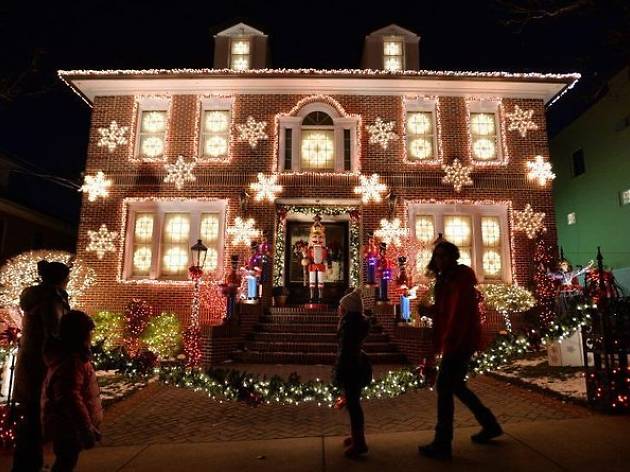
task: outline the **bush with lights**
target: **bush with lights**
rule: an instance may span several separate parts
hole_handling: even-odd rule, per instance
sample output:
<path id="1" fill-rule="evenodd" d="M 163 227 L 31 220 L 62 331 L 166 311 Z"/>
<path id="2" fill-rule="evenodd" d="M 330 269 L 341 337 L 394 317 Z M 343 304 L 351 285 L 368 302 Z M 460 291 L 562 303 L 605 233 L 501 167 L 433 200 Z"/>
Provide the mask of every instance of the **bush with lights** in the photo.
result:
<path id="1" fill-rule="evenodd" d="M 144 331 L 140 337 L 141 344 L 154 354 L 161 360 L 172 358 L 180 352 L 182 338 L 180 322 L 174 313 L 161 313 L 161 314 L 149 320 Z"/>
<path id="2" fill-rule="evenodd" d="M 109 311 L 100 311 L 92 316 L 95 326 L 92 336 L 92 344 L 103 346 L 102 349 L 106 351 L 111 351 L 123 346 L 124 342 L 125 324 L 125 318 L 121 313 Z"/>

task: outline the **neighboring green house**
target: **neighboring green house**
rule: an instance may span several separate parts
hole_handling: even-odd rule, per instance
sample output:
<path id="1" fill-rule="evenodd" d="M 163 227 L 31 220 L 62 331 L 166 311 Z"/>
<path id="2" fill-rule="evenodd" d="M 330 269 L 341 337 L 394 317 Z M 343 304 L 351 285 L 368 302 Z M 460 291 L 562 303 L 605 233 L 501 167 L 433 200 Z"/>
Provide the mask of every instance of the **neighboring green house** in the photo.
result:
<path id="1" fill-rule="evenodd" d="M 597 246 L 601 246 L 605 264 L 614 270 L 615 276 L 626 292 L 630 296 L 630 67 L 626 67 L 611 79 L 601 97 L 589 108 L 550 141 L 551 157 L 557 177 L 554 183 L 554 194 L 559 244 L 564 248 L 565 257 L 575 265 L 583 265 L 595 258 Z"/>

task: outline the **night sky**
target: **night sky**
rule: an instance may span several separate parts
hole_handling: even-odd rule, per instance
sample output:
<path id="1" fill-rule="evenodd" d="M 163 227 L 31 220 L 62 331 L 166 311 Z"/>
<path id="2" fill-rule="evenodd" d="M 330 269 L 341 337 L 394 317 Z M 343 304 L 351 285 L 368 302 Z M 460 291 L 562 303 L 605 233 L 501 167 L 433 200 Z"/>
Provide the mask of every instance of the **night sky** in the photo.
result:
<path id="1" fill-rule="evenodd" d="M 84 69 L 212 67 L 212 34 L 242 20 L 270 35 L 272 67 L 359 68 L 364 35 L 394 22 L 419 34 L 422 69 L 536 72 L 580 72 L 585 76 L 580 85 L 549 110 L 551 130 L 558 129 L 595 97 L 608 76 L 627 62 L 630 48 L 630 1 L 465 1 L 349 2 L 345 1 L 273 2 L 218 1 L 192 2 L 179 1 L 161 5 L 151 1 L 84 0 L 79 2 L 49 1 L 45 3 L 2 1 L 0 14 L 0 152 L 26 162 L 38 173 L 52 174 L 80 182 L 86 155 L 90 108 L 56 78 L 56 69 Z M 31 176 L 20 175 L 11 182 L 13 195 L 23 202 L 67 221 L 77 222 L 80 200 L 78 193 Z M 556 16 L 537 11 L 536 18 L 526 21 L 520 6 L 543 5 L 568 8 Z"/>

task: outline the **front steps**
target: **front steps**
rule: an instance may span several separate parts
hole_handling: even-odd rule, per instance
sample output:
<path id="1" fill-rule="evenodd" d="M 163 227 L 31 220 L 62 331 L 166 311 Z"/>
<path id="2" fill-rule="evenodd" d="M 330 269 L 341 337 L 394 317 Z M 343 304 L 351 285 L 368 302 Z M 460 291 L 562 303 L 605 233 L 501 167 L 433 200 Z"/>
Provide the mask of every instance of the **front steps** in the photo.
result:
<path id="1" fill-rule="evenodd" d="M 242 351 L 237 351 L 233 357 L 237 362 L 250 363 L 306 364 L 334 364 L 337 350 L 336 330 L 339 319 L 335 311 L 311 310 L 300 308 L 284 308 L 272 307 L 269 312 L 261 317 L 253 332 L 246 341 Z M 373 363 L 394 364 L 405 362 L 405 358 L 389 340 L 388 336 L 377 325 L 373 325 L 363 347 Z"/>

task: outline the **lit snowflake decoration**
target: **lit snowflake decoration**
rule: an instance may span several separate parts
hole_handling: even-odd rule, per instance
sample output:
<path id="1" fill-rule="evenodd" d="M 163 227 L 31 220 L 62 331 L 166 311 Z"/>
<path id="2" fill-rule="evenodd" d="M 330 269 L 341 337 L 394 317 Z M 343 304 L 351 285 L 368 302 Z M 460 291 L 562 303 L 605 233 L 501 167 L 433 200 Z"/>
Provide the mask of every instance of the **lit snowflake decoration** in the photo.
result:
<path id="1" fill-rule="evenodd" d="M 395 121 L 384 122 L 381 117 L 377 117 L 374 124 L 369 125 L 365 125 L 370 135 L 369 142 L 371 144 L 380 144 L 383 149 L 386 150 L 390 141 L 398 140 L 398 135 L 393 130 L 395 126 Z"/>
<path id="2" fill-rule="evenodd" d="M 529 180 L 536 180 L 540 186 L 544 186 L 548 180 L 553 180 L 557 176 L 552 171 L 551 163 L 545 162 L 543 156 L 537 155 L 539 156 L 535 156 L 534 161 L 530 161 L 526 163 L 528 171 L 527 176 Z"/>
<path id="3" fill-rule="evenodd" d="M 256 192 L 255 200 L 260 202 L 266 199 L 270 202 L 273 203 L 276 197 L 276 193 L 282 193 L 283 187 L 277 183 L 278 177 L 277 175 L 273 175 L 266 177 L 262 172 L 257 174 L 258 182 L 250 183 L 250 189 Z"/>
<path id="4" fill-rule="evenodd" d="M 371 176 L 367 177 L 363 175 L 360 176 L 360 185 L 354 188 L 354 194 L 362 194 L 362 202 L 366 204 L 373 200 L 373 201 L 378 203 L 382 201 L 382 193 L 386 192 L 387 188 L 385 184 L 379 183 L 379 174 L 372 174 Z"/>
<path id="5" fill-rule="evenodd" d="M 515 210 L 514 215 L 515 221 L 514 226 L 516 231 L 524 231 L 529 239 L 534 239 L 539 232 L 545 232 L 546 228 L 544 225 L 545 212 L 534 212 L 529 202 L 522 211 Z"/>
<path id="6" fill-rule="evenodd" d="M 528 130 L 537 130 L 538 126 L 532 119 L 534 113 L 534 109 L 524 110 L 517 105 L 515 105 L 514 111 L 506 114 L 507 117 L 510 122 L 508 126 L 508 131 L 518 131 L 521 137 L 526 137 Z"/>
<path id="7" fill-rule="evenodd" d="M 88 200 L 93 203 L 99 197 L 106 198 L 109 194 L 109 188 L 112 184 L 112 179 L 107 179 L 102 171 L 98 171 L 95 176 L 85 175 L 84 184 L 80 187 L 79 191 L 88 194 Z"/>
<path id="8" fill-rule="evenodd" d="M 252 149 L 257 146 L 259 140 L 266 140 L 268 137 L 264 130 L 267 124 L 265 121 L 257 122 L 252 116 L 248 116 L 245 124 L 237 124 L 237 128 L 240 134 L 239 136 L 239 140 L 248 142 Z"/>
<path id="9" fill-rule="evenodd" d="M 118 232 L 110 232 L 105 224 L 102 224 L 98 231 L 94 231 L 88 230 L 88 236 L 90 240 L 86 249 L 87 252 L 95 252 L 99 260 L 102 259 L 107 252 L 115 252 L 114 240 L 118 237 Z"/>
<path id="10" fill-rule="evenodd" d="M 392 244 L 395 246 L 401 246 L 402 243 L 401 238 L 406 238 L 409 229 L 401 227 L 401 222 L 399 218 L 396 218 L 391 222 L 386 219 L 382 219 L 380 223 L 380 229 L 374 230 L 374 236 L 387 244 Z"/>
<path id="11" fill-rule="evenodd" d="M 192 182 L 196 181 L 196 178 L 192 172 L 196 165 L 194 160 L 189 163 L 186 163 L 184 157 L 179 155 L 174 165 L 166 163 L 164 166 L 168 174 L 167 175 L 164 180 L 165 183 L 175 183 L 176 189 L 181 190 L 186 182 Z"/>
<path id="12" fill-rule="evenodd" d="M 255 219 L 250 218 L 244 221 L 238 216 L 234 221 L 234 226 L 229 227 L 226 229 L 227 233 L 233 236 L 232 243 L 234 245 L 243 244 L 249 246 L 252 240 L 260 236 L 260 231 L 255 228 Z"/>
<path id="13" fill-rule="evenodd" d="M 472 166 L 464 166 L 459 159 L 455 159 L 451 165 L 443 165 L 442 168 L 446 174 L 442 179 L 442 183 L 447 184 L 452 184 L 456 192 L 460 192 L 463 186 L 469 186 L 474 184 L 469 174 L 473 171 Z"/>
<path id="14" fill-rule="evenodd" d="M 100 140 L 96 143 L 98 147 L 107 147 L 109 152 L 111 153 L 120 145 L 124 145 L 128 143 L 126 136 L 125 136 L 129 128 L 125 126 L 120 127 L 116 121 L 112 121 L 108 127 L 98 128 L 97 130 L 100 136 Z"/>

